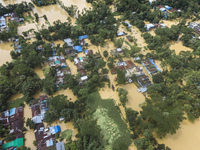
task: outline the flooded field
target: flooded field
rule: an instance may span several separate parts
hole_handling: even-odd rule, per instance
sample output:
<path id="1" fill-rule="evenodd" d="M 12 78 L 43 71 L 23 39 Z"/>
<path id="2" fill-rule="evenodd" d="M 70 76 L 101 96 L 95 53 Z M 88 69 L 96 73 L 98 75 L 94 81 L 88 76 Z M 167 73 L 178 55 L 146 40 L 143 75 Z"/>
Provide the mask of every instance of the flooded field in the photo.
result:
<path id="1" fill-rule="evenodd" d="M 13 42 L 1 42 L 0 45 L 0 55 L 1 53 L 0 58 L 0 66 L 7 62 L 8 61 L 9 63 L 12 59 L 10 55 L 10 53 L 13 49 L 12 45 L 11 47 L 12 43 Z"/>
<path id="2" fill-rule="evenodd" d="M 177 131 L 175 135 L 168 135 L 163 139 L 162 140 L 158 139 L 159 144 L 160 143 L 163 143 L 170 147 L 173 150 L 199 150 L 200 144 L 199 140 L 200 136 L 200 131 L 199 124 L 200 126 L 200 121 L 199 119 L 192 123 L 187 120 L 183 121 L 183 123 L 181 123 L 180 129 Z"/>
<path id="3" fill-rule="evenodd" d="M 25 126 L 27 125 L 24 123 L 24 126 L 29 130 L 26 131 L 25 136 L 25 140 L 26 138 L 25 142 L 25 146 L 32 148 L 30 149 L 33 150 L 37 148 L 33 145 L 33 141 L 35 138 L 34 130 L 33 129 L 29 129 L 30 128 Z M 26 104 L 24 108 L 24 113 L 25 123 L 28 118 L 32 118 L 32 115 L 31 108 Z"/>
<path id="4" fill-rule="evenodd" d="M 187 47 L 183 46 L 183 44 L 180 40 L 179 42 L 175 42 L 171 43 L 170 49 L 173 50 L 175 50 L 175 52 L 177 55 L 182 51 L 192 51 L 192 49 Z"/>

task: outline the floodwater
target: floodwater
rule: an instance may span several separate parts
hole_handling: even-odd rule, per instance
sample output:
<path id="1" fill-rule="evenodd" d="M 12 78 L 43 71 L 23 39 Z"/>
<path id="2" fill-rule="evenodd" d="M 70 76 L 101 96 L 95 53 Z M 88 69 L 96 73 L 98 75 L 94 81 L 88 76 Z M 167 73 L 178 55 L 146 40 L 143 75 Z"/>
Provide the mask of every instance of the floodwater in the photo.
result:
<path id="1" fill-rule="evenodd" d="M 19 98 L 22 98 L 23 96 L 23 94 L 16 94 L 12 95 L 9 99 L 9 101 L 11 101 L 15 100 Z"/>
<path id="2" fill-rule="evenodd" d="M 13 49 L 13 47 L 11 47 L 12 43 L 13 42 L 1 42 L 0 45 L 0 55 L 1 53 L 0 58 L 0 66 L 7 62 L 10 62 L 12 59 L 10 55 L 10 53 Z"/>
<path id="3" fill-rule="evenodd" d="M 184 44 L 180 41 L 179 42 L 175 42 L 171 43 L 171 47 L 170 48 L 171 50 L 175 50 L 175 52 L 177 55 L 182 51 L 192 51 L 192 49 L 182 45 Z"/>
<path id="4" fill-rule="evenodd" d="M 33 143 L 34 139 L 35 141 L 35 136 L 34 131 L 33 129 L 29 129 L 29 128 L 30 127 L 26 127 L 26 123 L 25 123 L 24 122 L 24 127 L 28 128 L 27 129 L 27 131 L 25 133 L 25 140 L 26 138 L 25 142 L 25 146 L 32 148 L 30 149 L 33 150 L 37 148 L 33 145 Z M 32 114 L 31 109 L 26 103 L 24 109 L 24 114 L 25 122 L 26 122 L 26 121 L 28 118 L 32 118 Z"/>
<path id="5" fill-rule="evenodd" d="M 45 77 L 42 69 L 43 68 L 37 67 L 33 69 L 36 74 L 42 79 L 46 78 Z"/>
<path id="6" fill-rule="evenodd" d="M 79 11 L 80 11 L 85 8 L 88 9 L 91 7 L 91 4 L 86 2 L 86 0 L 59 0 L 63 2 L 64 6 L 67 6 L 68 7 L 72 5 L 76 5 L 77 6 Z"/>
<path id="7" fill-rule="evenodd" d="M 44 126 L 46 127 L 59 125 L 61 129 L 61 132 L 63 132 L 63 131 L 68 129 L 72 130 L 72 140 L 76 140 L 75 134 L 76 135 L 78 133 L 77 129 L 74 129 L 73 122 L 70 122 L 64 123 L 64 121 L 61 122 L 58 120 L 50 124 L 48 124 L 44 122 Z M 63 140 L 64 143 L 66 143 L 66 140 Z"/>
<path id="8" fill-rule="evenodd" d="M 200 144 L 199 140 L 200 134 L 200 129 L 199 127 L 200 121 L 199 119 L 192 123 L 187 120 L 184 120 L 181 124 L 180 128 L 176 133 L 175 135 L 168 135 L 163 139 L 157 139 L 159 143 L 163 143 L 170 147 L 173 150 L 199 150 Z"/>

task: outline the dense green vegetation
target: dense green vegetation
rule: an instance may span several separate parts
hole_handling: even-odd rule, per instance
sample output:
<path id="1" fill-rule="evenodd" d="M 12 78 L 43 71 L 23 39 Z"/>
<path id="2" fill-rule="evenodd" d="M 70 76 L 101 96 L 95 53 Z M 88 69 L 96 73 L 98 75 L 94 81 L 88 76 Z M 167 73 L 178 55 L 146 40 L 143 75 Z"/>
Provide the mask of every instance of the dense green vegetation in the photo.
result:
<path id="1" fill-rule="evenodd" d="M 53 4 L 56 4 L 56 0 L 32 0 L 33 3 L 37 6 L 42 7 L 40 6 L 45 6 Z"/>

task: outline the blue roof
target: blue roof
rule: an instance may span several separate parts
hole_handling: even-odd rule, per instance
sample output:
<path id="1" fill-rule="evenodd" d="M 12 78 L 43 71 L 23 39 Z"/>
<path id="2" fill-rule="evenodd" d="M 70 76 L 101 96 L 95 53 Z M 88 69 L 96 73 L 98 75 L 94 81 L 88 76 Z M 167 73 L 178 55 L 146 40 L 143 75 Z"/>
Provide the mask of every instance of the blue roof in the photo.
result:
<path id="1" fill-rule="evenodd" d="M 173 7 L 167 6 L 164 7 L 167 8 L 169 10 Z"/>
<path id="2" fill-rule="evenodd" d="M 161 71 L 157 66 L 152 59 L 149 58 L 149 59 L 151 62 L 156 68 L 160 73 Z"/>
<path id="3" fill-rule="evenodd" d="M 15 112 L 16 108 L 13 108 L 9 110 L 9 116 L 11 116 L 15 114 Z"/>
<path id="4" fill-rule="evenodd" d="M 82 52 L 82 49 L 80 45 L 76 46 L 74 46 L 74 49 L 78 51 L 78 52 Z"/>
<path id="5" fill-rule="evenodd" d="M 88 38 L 88 35 L 81 35 L 83 36 L 79 36 L 79 40 L 85 39 Z"/>
<path id="6" fill-rule="evenodd" d="M 58 125 L 54 127 L 55 131 L 55 133 L 60 132 L 61 132 L 60 126 Z"/>

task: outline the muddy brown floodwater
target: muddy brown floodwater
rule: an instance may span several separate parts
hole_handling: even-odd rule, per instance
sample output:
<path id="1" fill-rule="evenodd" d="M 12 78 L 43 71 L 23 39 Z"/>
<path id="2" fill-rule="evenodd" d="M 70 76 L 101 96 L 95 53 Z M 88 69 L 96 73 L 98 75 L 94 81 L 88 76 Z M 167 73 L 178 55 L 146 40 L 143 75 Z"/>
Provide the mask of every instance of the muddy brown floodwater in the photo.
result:
<path id="1" fill-rule="evenodd" d="M 171 43 L 170 49 L 173 50 L 175 50 L 175 52 L 177 55 L 182 51 L 192 51 L 192 49 L 182 45 L 184 44 L 180 41 L 179 42 L 175 42 Z"/>
<path id="2" fill-rule="evenodd" d="M 0 45 L 0 66 L 7 62 L 10 62 L 12 59 L 10 55 L 11 50 L 13 50 L 13 47 L 11 47 L 12 42 L 1 42 Z"/>
<path id="3" fill-rule="evenodd" d="M 191 124 L 188 120 L 182 122 L 180 128 L 175 135 L 168 135 L 162 140 L 158 139 L 159 143 L 163 143 L 170 147 L 173 150 L 199 150 L 200 144 L 198 140 L 200 137 L 200 129 L 199 127 L 200 121 L 198 120 Z M 69 15 L 58 5 L 57 4 L 53 5 L 40 7 L 35 6 L 32 13 L 37 13 L 41 17 L 44 15 L 46 15 L 50 24 L 59 19 L 62 22 L 66 22 Z M 126 105 L 129 108 L 139 111 L 142 109 L 138 105 L 145 102 L 145 98 L 143 94 L 137 92 L 137 87 L 133 84 L 128 84 L 120 86 L 128 91 L 128 98 L 129 100 Z M 145 41 L 141 35 L 141 32 L 135 27 L 131 27 L 131 32 L 127 32 L 126 28 L 124 26 L 120 26 L 119 31 L 125 31 L 130 35 L 136 38 L 138 46 L 142 48 L 142 54 L 146 54 L 149 50 L 144 51 Z M 12 42 L 5 42 L 0 44 L 0 65 L 4 64 L 7 61 L 11 61 L 10 51 L 14 48 L 11 46 Z M 32 23 L 27 23 L 23 25 L 19 26 L 18 34 L 22 34 L 22 32 L 26 31 L 32 28 L 36 30 L 40 29 L 43 23 L 47 28 L 48 26 L 45 22 L 44 18 L 39 18 L 39 23 L 34 22 Z M 120 104 L 118 93 L 110 88 L 109 89 L 107 85 L 99 91 L 100 94 L 103 99 L 112 98 L 115 100 L 116 104 Z M 80 11 L 84 8 L 90 9 L 88 8 L 91 7 L 91 4 L 87 3 L 86 0 L 61 0 L 65 6 L 76 5 Z M 91 49 L 95 52 L 99 52 L 103 55 L 104 49 L 109 51 L 115 48 L 113 42 L 107 41 L 107 45 L 103 47 L 92 46 L 88 39 L 85 41 L 89 43 L 89 49 Z M 25 135 L 26 140 L 24 144 L 34 150 L 37 148 L 32 144 L 35 137 L 33 130 L 28 129 Z M 181 50 L 186 51 L 192 51 L 193 50 L 182 45 L 182 42 L 175 42 L 171 44 L 170 42 L 172 51 L 174 49 L 177 55 Z M 73 139 L 75 139 L 74 136 L 77 132 L 73 127 L 72 122 L 66 124 L 62 121 L 61 123 L 57 121 L 52 124 L 53 125 L 57 124 L 61 126 L 62 131 L 68 129 L 73 130 Z M 61 94 L 67 95 L 69 100 L 70 99 L 74 102 L 77 98 L 70 89 L 65 90 L 60 90 L 56 92 L 53 96 Z M 9 4 L 20 3 L 24 0 L 0 0 L 0 1 L 4 6 Z M 32 118 L 31 109 L 26 105 L 24 109 L 24 114 L 25 120 L 28 118 Z M 70 68 L 73 75 L 77 74 L 77 69 L 73 62 L 66 60 L 67 63 Z M 162 22 L 169 27 L 174 24 L 178 24 L 179 20 L 175 20 L 171 21 L 166 20 Z M 42 68 L 35 68 L 34 70 L 42 80 L 44 76 Z M 116 76 L 109 73 L 111 84 L 117 84 L 114 80 Z M 8 100 L 14 100 L 24 95 L 19 94 L 15 94 Z M 124 107 L 120 106 L 123 118 L 126 118 Z M 38 97 L 44 94 L 44 93 L 40 91 L 33 97 L 36 98 L 40 98 Z M 129 148 L 131 150 L 137 150 L 133 142 Z M 53 43 L 63 45 L 64 41 L 56 41 Z M 155 61 L 155 62 L 161 70 L 160 61 Z M 79 57 L 85 55 L 82 53 L 77 54 Z M 72 23 L 75 24 L 75 19 L 72 19 Z M 127 41 L 126 36 L 118 38 L 123 38 Z M 26 2 L 31 2 L 31 0 L 26 0 Z M 127 47 L 126 43 L 122 47 Z M 113 11 L 115 7 L 111 7 Z M 152 36 L 155 33 L 152 31 Z M 117 19 L 121 17 L 116 16 Z M 48 66 L 46 64 L 44 68 Z M 146 74 L 148 73 L 144 70 Z"/>

